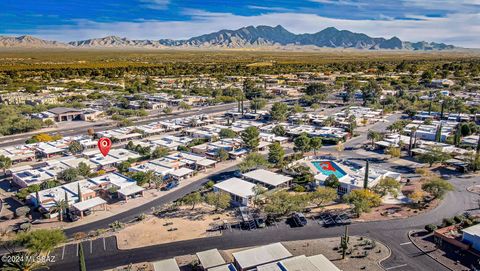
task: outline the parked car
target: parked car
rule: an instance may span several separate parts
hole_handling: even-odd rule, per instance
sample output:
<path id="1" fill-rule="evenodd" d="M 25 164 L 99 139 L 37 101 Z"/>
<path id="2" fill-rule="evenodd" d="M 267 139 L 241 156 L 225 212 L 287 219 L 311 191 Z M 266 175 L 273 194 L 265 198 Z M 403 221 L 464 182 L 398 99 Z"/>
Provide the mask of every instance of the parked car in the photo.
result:
<path id="1" fill-rule="evenodd" d="M 266 223 L 265 223 L 264 219 L 260 218 L 256 218 L 258 219 L 255 219 L 255 223 L 257 228 L 264 228 L 266 227 Z"/>
<path id="2" fill-rule="evenodd" d="M 174 181 L 173 182 L 169 182 L 169 183 L 161 189 L 164 191 L 168 191 L 176 187 L 177 185 L 178 187 L 178 182 Z"/>
<path id="3" fill-rule="evenodd" d="M 70 212 L 66 214 L 68 221 L 73 222 L 74 222 L 78 220 L 79 220 L 79 216 L 74 213 Z"/>
<path id="4" fill-rule="evenodd" d="M 91 214 L 93 212 L 89 209 L 85 210 L 83 212 L 85 216 L 87 216 Z"/>
<path id="5" fill-rule="evenodd" d="M 307 220 L 305 216 L 301 213 L 300 213 L 297 212 L 292 215 L 292 219 L 295 225 L 299 227 L 303 227 L 303 226 L 307 225 Z"/>

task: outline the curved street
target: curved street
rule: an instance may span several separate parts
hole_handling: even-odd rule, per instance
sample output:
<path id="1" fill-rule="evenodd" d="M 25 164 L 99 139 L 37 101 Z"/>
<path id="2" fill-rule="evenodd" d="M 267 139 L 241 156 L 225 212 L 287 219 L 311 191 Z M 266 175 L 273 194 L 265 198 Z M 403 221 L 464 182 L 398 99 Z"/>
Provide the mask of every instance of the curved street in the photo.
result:
<path id="1" fill-rule="evenodd" d="M 129 250 L 118 250 L 114 237 L 83 242 L 83 246 L 86 251 L 86 263 L 90 270 L 99 270 L 127 264 L 134 262 L 153 261 L 185 254 L 190 254 L 211 248 L 228 249 L 266 244 L 279 241 L 284 241 L 308 239 L 340 236 L 343 232 L 343 226 L 325 228 L 312 220 L 304 228 L 291 228 L 285 224 L 260 230 L 248 231 L 233 230 L 224 232 L 223 236 L 190 240 L 152 246 Z M 387 270 L 426 270 L 437 271 L 448 270 L 417 249 L 414 245 L 410 243 L 407 235 L 410 230 L 419 229 L 430 223 L 438 223 L 445 217 L 450 217 L 456 214 L 478 207 L 476 203 L 477 195 L 466 191 L 467 187 L 475 183 L 479 177 L 465 178 L 455 177 L 451 182 L 455 185 L 456 190 L 447 194 L 444 200 L 434 209 L 429 212 L 410 218 L 375 222 L 355 223 L 349 226 L 350 235 L 363 235 L 377 240 L 387 245 L 392 250 L 392 255 L 380 264 Z M 51 270 L 73 270 L 77 268 L 78 260 L 76 253 L 77 245 L 70 245 L 55 251 L 57 261 L 51 266 Z"/>
<path id="2" fill-rule="evenodd" d="M 343 227 L 324 227 L 312 220 L 304 228 L 291 228 L 286 224 L 280 224 L 276 227 L 250 231 L 233 230 L 224 232 L 222 236 L 183 241 L 128 250 L 118 250 L 114 237 L 98 239 L 84 242 L 85 255 L 88 268 L 92 270 L 101 270 L 135 262 L 159 260 L 185 254 L 190 254 L 211 248 L 228 249 L 267 244 L 272 242 L 311 239 L 340 236 L 343 232 Z M 441 203 L 433 210 L 413 217 L 407 218 L 373 222 L 355 223 L 349 226 L 350 234 L 367 236 L 386 244 L 391 250 L 391 256 L 380 264 L 385 270 L 414 271 L 421 270 L 430 271 L 442 271 L 447 269 L 416 248 L 410 241 L 408 237 L 409 231 L 423 228 L 426 224 L 435 223 L 440 223 L 443 218 L 450 217 L 466 211 L 478 208 L 477 200 L 479 195 L 468 192 L 466 188 L 476 183 L 480 178 L 458 175 L 449 180 L 455 187 L 455 191 L 449 192 Z M 135 218 L 138 214 L 149 210 L 153 207 L 168 203 L 198 189 L 207 179 L 202 179 L 146 204 L 106 219 L 64 230 L 70 236 L 79 231 L 86 232 L 100 228 L 107 228 L 109 224 L 117 220 L 122 221 L 128 221 Z M 78 266 L 77 245 L 68 245 L 56 251 L 57 261 L 51 266 L 51 270 L 75 270 Z M 368 158 L 373 160 L 369 155 L 359 154 L 353 151 L 367 138 L 363 135 L 346 142 L 345 147 L 352 150 L 346 151 L 350 160 L 364 160 Z M 415 175 L 412 168 L 400 166 L 388 161 L 377 161 L 383 168 L 401 172 L 406 177 L 411 177 Z M 374 128 L 378 130 L 384 130 L 389 123 L 377 123 Z M 398 119 L 401 115 L 393 115 L 387 119 L 391 122 Z M 231 167 L 221 171 L 226 172 L 235 169 Z"/>

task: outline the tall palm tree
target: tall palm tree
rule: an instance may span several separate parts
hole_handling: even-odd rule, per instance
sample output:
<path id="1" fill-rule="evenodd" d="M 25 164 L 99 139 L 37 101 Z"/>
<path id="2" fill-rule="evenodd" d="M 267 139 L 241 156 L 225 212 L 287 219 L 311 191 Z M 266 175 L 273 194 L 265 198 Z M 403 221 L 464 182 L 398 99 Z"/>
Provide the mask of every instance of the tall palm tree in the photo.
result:
<path id="1" fill-rule="evenodd" d="M 379 140 L 380 138 L 381 140 L 381 134 L 378 132 L 371 130 L 369 130 L 367 134 L 367 139 L 372 141 L 371 142 L 372 147 L 374 147 L 375 143 L 375 141 Z"/>
<path id="2" fill-rule="evenodd" d="M 67 202 L 64 200 L 59 200 L 58 202 L 57 200 L 52 208 L 52 210 L 58 212 L 59 217 L 59 221 L 63 221 L 63 214 L 65 210 L 69 207 Z"/>

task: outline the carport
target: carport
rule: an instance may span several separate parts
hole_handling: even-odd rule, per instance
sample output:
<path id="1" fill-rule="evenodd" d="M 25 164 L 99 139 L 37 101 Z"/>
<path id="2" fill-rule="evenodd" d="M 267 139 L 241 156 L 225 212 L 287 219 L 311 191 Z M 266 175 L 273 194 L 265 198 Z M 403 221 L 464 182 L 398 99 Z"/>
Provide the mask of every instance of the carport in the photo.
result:
<path id="1" fill-rule="evenodd" d="M 106 201 L 99 197 L 95 197 L 84 201 L 78 202 L 72 205 L 74 208 L 80 212 L 80 215 L 83 219 L 83 212 L 87 210 L 92 209 L 98 206 L 101 206 L 105 212 L 106 208 Z"/>
<path id="2" fill-rule="evenodd" d="M 117 192 L 120 198 L 124 198 L 126 202 L 129 196 L 134 196 L 137 194 L 141 194 L 143 197 L 143 191 L 146 189 L 135 184 L 132 185 L 130 185 L 119 190 Z"/>

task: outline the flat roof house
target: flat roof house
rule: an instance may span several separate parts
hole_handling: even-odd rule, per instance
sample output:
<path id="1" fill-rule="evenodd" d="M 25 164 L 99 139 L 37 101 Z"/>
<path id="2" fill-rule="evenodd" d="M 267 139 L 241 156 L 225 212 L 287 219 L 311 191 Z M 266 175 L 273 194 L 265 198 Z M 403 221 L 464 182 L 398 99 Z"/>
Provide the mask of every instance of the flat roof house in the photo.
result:
<path id="1" fill-rule="evenodd" d="M 294 178 L 276 173 L 267 170 L 261 169 L 257 169 L 243 174 L 243 176 L 245 179 L 255 183 L 260 183 L 264 186 L 270 189 L 281 187 L 286 187 L 290 186 L 291 180 Z"/>
<path id="2" fill-rule="evenodd" d="M 308 257 L 304 255 L 294 257 L 285 259 L 278 262 L 268 264 L 257 267 L 257 271 L 341 271 L 336 266 L 323 255 L 321 254 L 317 255 Z"/>
<path id="3" fill-rule="evenodd" d="M 480 251 L 480 224 L 479 224 L 463 229 L 463 233 L 462 240 L 465 243 L 469 244 L 474 249 L 478 251 Z"/>
<path id="4" fill-rule="evenodd" d="M 198 258 L 201 265 L 204 270 L 210 270 L 210 268 L 221 266 L 226 264 L 225 260 L 217 249 L 210 249 L 212 250 L 208 250 L 196 253 L 197 258 Z"/>
<path id="5" fill-rule="evenodd" d="M 248 206 L 251 200 L 254 195 L 254 190 L 255 184 L 234 177 L 216 184 L 214 186 L 214 191 L 222 191 L 230 194 L 232 198 L 232 204 L 239 205 Z"/>
<path id="6" fill-rule="evenodd" d="M 292 254 L 280 243 L 275 243 L 267 245 L 258 247 L 237 252 L 233 253 L 234 261 L 235 265 L 239 271 L 256 270 L 256 267 L 262 265 L 271 263 L 292 257 Z"/>
<path id="7" fill-rule="evenodd" d="M 54 114 L 54 120 L 58 122 L 80 120 L 83 118 L 83 112 L 80 110 L 72 108 L 60 107 L 56 107 L 58 108 L 53 108 L 47 111 L 50 113 Z"/>
<path id="8" fill-rule="evenodd" d="M 169 259 L 168 259 L 155 262 L 152 263 L 154 271 L 180 271 L 180 269 L 175 259 L 173 258 Z"/>

